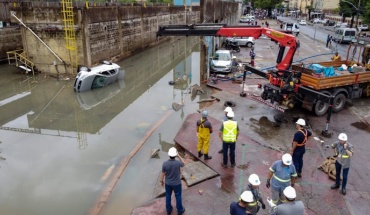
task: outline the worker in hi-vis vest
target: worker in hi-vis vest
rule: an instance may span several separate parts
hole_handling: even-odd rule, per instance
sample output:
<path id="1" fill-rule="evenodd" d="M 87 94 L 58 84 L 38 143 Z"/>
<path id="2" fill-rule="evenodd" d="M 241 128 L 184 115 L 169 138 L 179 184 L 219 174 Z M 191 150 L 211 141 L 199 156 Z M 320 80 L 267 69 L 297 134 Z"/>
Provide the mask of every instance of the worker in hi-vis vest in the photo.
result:
<path id="1" fill-rule="evenodd" d="M 221 165 L 226 168 L 227 166 L 229 149 L 230 151 L 230 159 L 231 167 L 235 167 L 236 163 L 235 162 L 235 155 L 236 141 L 238 137 L 239 133 L 239 128 L 237 122 L 238 121 L 233 120 L 234 114 L 233 110 L 227 113 L 228 120 L 223 122 L 221 125 L 219 132 L 219 136 L 223 142 L 223 161 Z"/>
<path id="2" fill-rule="evenodd" d="M 283 193 L 284 189 L 289 186 L 293 187 L 295 183 L 295 179 L 297 176 L 296 170 L 293 164 L 292 163 L 292 156 L 288 153 L 287 153 L 282 156 L 282 160 L 275 161 L 271 167 L 268 169 L 270 170 L 267 177 L 266 188 L 270 188 L 271 185 L 272 198 L 272 202 L 277 205 L 285 202 L 285 197 Z"/>

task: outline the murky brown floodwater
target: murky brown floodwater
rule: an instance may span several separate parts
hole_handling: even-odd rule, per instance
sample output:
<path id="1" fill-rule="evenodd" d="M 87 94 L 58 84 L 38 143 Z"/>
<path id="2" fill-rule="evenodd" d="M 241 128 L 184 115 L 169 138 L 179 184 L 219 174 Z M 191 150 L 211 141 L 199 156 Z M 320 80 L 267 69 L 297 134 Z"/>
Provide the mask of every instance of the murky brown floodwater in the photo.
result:
<path id="1" fill-rule="evenodd" d="M 164 44 L 141 53 L 119 63 L 126 72 L 125 79 L 105 88 L 78 94 L 73 91 L 73 80 L 61 81 L 42 75 L 37 76 L 36 80 L 28 79 L 15 68 L 7 65 L 1 65 L 0 94 L 0 151 L 0 173 L 0 214 L 22 215 L 27 214 L 54 214 L 86 214 L 100 196 L 111 176 L 109 173 L 130 153 L 152 127 L 167 114 L 171 114 L 169 118 L 155 130 L 131 161 L 123 174 L 101 214 L 128 214 L 137 206 L 152 198 L 154 186 L 164 160 L 168 158 L 166 152 L 168 148 L 174 145 L 173 140 L 185 117 L 199 108 L 199 95 L 192 102 L 189 93 L 191 85 L 199 84 L 199 64 L 198 37 L 189 38 Z M 152 148 L 160 148 L 160 158 L 148 158 Z M 171 107 L 173 102 L 181 103 L 182 100 L 185 104 L 184 108 L 176 112 Z M 178 80 L 174 87 L 167 83 L 172 80 Z"/>

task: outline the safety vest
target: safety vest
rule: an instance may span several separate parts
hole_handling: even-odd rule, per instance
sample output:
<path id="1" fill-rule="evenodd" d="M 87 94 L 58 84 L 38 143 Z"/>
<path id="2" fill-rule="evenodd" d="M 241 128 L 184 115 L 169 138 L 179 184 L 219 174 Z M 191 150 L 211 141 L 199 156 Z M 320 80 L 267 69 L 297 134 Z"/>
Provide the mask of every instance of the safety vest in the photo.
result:
<path id="1" fill-rule="evenodd" d="M 297 130 L 302 133 L 303 133 L 304 137 L 304 141 L 303 139 L 302 143 L 298 144 L 300 143 L 297 143 L 297 146 L 302 147 L 300 146 L 304 146 L 307 140 L 308 133 L 306 129 L 305 132 L 302 130 Z M 294 138 L 292 141 L 293 144 L 294 140 Z"/>
<path id="2" fill-rule="evenodd" d="M 237 127 L 237 123 L 236 121 L 228 120 L 223 122 L 223 138 L 222 138 L 224 142 L 236 142 Z"/>
<path id="3" fill-rule="evenodd" d="M 251 202 L 250 201 L 249 206 L 253 207 L 257 206 L 257 202 L 259 198 L 259 191 L 258 189 L 254 189 L 250 183 L 248 186 L 253 195 L 253 202 Z M 253 192 L 254 191 L 256 192 Z"/>

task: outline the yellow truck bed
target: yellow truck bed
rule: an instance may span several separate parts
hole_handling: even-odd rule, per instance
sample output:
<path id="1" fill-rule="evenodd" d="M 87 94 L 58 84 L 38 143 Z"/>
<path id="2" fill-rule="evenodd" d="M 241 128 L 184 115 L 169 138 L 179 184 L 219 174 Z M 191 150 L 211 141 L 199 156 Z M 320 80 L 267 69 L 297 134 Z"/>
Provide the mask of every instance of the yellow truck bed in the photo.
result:
<path id="1" fill-rule="evenodd" d="M 313 70 L 304 67 L 298 64 L 299 65 L 292 65 L 292 69 L 296 71 L 301 71 L 302 75 L 300 80 L 302 85 L 317 90 L 327 89 L 330 88 L 343 86 L 350 85 L 358 83 L 363 83 L 370 82 L 370 71 L 351 73 L 347 71 L 340 71 L 340 75 L 331 77 L 318 77 Z M 326 67 L 332 66 L 335 68 L 340 67 L 342 64 L 351 65 L 348 61 L 332 61 L 328 62 L 324 62 L 316 63 Z"/>

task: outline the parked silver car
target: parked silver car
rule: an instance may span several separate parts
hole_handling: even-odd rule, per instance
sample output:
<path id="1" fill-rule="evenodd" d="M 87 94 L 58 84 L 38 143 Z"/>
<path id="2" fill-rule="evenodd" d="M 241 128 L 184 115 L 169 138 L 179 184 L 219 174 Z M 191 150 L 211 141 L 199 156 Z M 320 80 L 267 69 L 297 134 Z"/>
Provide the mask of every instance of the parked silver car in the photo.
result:
<path id="1" fill-rule="evenodd" d="M 255 41 L 253 37 L 232 37 L 234 38 L 229 37 L 229 38 L 226 39 L 229 40 L 233 42 L 238 42 L 236 43 L 240 46 L 244 46 L 251 47 L 255 44 Z"/>
<path id="2" fill-rule="evenodd" d="M 232 56 L 230 50 L 217 50 L 214 55 L 211 59 L 210 66 L 210 71 L 214 73 L 229 73 L 231 72 L 232 64 Z"/>

